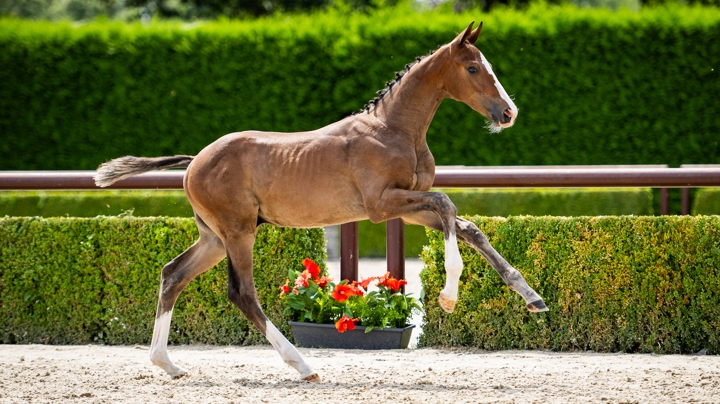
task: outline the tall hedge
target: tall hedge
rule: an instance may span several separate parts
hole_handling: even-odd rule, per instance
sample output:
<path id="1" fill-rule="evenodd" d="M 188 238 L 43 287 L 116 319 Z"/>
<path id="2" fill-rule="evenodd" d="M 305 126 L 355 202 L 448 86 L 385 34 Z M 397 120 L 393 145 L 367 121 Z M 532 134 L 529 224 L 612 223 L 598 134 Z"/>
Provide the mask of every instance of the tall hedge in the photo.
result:
<path id="1" fill-rule="evenodd" d="M 157 303 L 161 268 L 195 241 L 198 232 L 192 218 L 131 218 L 103 217 L 91 219 L 77 218 L 9 218 L 0 219 L 0 343 L 26 343 L 81 344 L 91 342 L 102 342 L 112 344 L 147 344 L 151 339 Z M 224 261 L 206 273 L 199 276 L 182 292 L 175 307 L 170 334 L 170 343 L 249 344 L 266 343 L 265 339 L 227 298 L 227 265 Z M 322 230 L 284 229 L 265 225 L 259 231 L 254 251 L 254 277 L 261 303 L 268 317 L 282 330 L 290 334 L 276 288 L 284 283 L 289 268 L 302 269 L 301 260 L 307 256 L 324 266 L 325 254 Z"/>
<path id="2" fill-rule="evenodd" d="M 692 208 L 692 214 L 711 215 L 720 215 L 720 188 L 705 188 L 697 191 L 693 199 Z"/>
<path id="3" fill-rule="evenodd" d="M 76 25 L 0 19 L 0 169 L 92 169 L 105 160 L 127 154 L 151 156 L 184 153 L 193 154 L 225 133 L 249 129 L 291 131 L 319 128 L 360 109 L 405 64 L 448 41 L 472 20 L 484 20 L 484 29 L 478 45 L 493 65 L 496 73 L 521 110 L 514 128 L 492 136 L 483 129 L 486 120 L 462 104 L 448 100 L 440 107 L 427 136 L 438 164 L 495 165 L 580 164 L 658 164 L 719 163 L 717 135 L 720 130 L 720 115 L 709 112 L 717 109 L 720 90 L 720 12 L 717 8 L 675 7 L 616 12 L 540 6 L 524 11 L 504 10 L 485 15 L 477 11 L 460 15 L 441 12 L 416 13 L 403 9 L 385 9 L 366 15 L 345 15 L 329 12 L 307 16 L 281 16 L 259 20 L 185 24 L 153 22 L 147 25 L 104 22 Z"/>
<path id="4" fill-rule="evenodd" d="M 490 350 L 514 349 L 589 350 L 606 352 L 694 353 L 704 349 L 713 355 L 720 352 L 720 216 L 680 216 L 646 217 L 622 216 L 566 218 L 549 217 L 471 218 L 485 233 L 494 247 L 523 274 L 528 283 L 543 297 L 550 312 L 530 314 L 520 296 L 509 290 L 497 274 L 478 253 L 464 246 L 460 249 L 465 265 L 461 280 L 459 299 L 454 313 L 447 314 L 437 305 L 437 297 L 444 283 L 444 257 L 442 236 L 434 231 L 430 236 L 430 246 L 422 253 L 426 265 L 420 276 L 426 296 L 424 302 L 426 320 L 420 343 L 426 346 L 472 346 Z"/>
<path id="5" fill-rule="evenodd" d="M 64 216 L 75 217 L 114 216 L 118 215 L 144 217 L 150 216 L 193 217 L 193 211 L 184 192 L 180 190 L 123 190 L 81 191 L 0 191 L 0 216 L 40 216 L 45 217 Z"/>

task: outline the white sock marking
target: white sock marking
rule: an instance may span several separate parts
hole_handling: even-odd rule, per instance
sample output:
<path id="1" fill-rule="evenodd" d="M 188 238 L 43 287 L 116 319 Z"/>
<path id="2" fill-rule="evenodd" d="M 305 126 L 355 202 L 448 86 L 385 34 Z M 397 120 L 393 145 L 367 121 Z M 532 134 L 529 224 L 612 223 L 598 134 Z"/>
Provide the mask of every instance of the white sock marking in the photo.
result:
<path id="1" fill-rule="evenodd" d="M 170 329 L 171 320 L 173 311 L 171 308 L 171 310 L 163 314 L 155 320 L 153 335 L 150 352 L 150 358 L 153 363 L 154 364 L 160 367 L 173 377 L 186 373 L 184 369 L 174 364 L 170 359 L 167 350 L 167 345 Z"/>
<path id="2" fill-rule="evenodd" d="M 462 273 L 463 265 L 462 259 L 460 255 L 455 233 L 451 234 L 448 239 L 445 240 L 445 259 L 446 281 L 446 285 L 442 292 L 444 296 L 452 300 L 457 300 L 459 280 Z"/>
<path id="3" fill-rule="evenodd" d="M 298 351 L 272 323 L 268 320 L 266 323 L 266 337 L 271 344 L 278 352 L 283 360 L 288 364 L 294 368 L 300 373 L 302 378 L 309 376 L 315 373 L 311 367 L 307 365 Z"/>

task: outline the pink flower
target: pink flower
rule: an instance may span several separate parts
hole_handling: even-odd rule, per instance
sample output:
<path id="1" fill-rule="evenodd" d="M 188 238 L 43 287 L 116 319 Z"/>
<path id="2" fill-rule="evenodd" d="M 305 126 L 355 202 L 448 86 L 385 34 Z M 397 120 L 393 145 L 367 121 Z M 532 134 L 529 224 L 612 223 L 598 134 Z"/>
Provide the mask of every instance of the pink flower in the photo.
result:
<path id="1" fill-rule="evenodd" d="M 309 282 L 307 281 L 311 278 L 311 274 L 306 270 L 299 275 L 295 281 L 295 286 L 298 287 L 305 287 L 305 288 L 309 287 Z"/>

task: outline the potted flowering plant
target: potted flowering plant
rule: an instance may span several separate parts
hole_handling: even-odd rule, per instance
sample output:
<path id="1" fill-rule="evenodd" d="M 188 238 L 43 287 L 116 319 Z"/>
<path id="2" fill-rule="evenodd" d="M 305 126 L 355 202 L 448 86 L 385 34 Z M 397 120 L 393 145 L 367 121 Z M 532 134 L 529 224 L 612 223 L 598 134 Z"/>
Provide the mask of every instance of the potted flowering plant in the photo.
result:
<path id="1" fill-rule="evenodd" d="M 289 323 L 292 328 L 296 343 L 301 346 L 314 347 L 375 349 L 390 348 L 406 348 L 414 325 L 408 325 L 408 321 L 414 312 L 422 310 L 418 300 L 408 294 L 404 294 L 401 290 L 406 281 L 393 278 L 389 274 L 365 279 L 359 282 L 344 280 L 338 283 L 321 274 L 320 267 L 308 258 L 302 262 L 305 269 L 301 272 L 291 269 L 285 284 L 280 287 L 280 296 L 287 304 L 284 314 L 293 319 Z"/>

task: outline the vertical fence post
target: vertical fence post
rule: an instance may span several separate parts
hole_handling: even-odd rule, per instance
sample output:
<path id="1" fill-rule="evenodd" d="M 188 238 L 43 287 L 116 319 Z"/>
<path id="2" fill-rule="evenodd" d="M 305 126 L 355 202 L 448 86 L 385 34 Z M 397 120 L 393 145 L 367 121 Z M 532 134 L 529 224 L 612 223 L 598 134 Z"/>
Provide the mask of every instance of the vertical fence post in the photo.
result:
<path id="1" fill-rule="evenodd" d="M 682 209 L 681 214 L 684 215 L 690 215 L 691 208 L 690 207 L 690 189 L 688 188 L 682 188 Z"/>
<path id="2" fill-rule="evenodd" d="M 340 275 L 341 279 L 347 279 L 350 281 L 354 281 L 358 280 L 358 222 L 352 222 L 350 223 L 342 224 L 340 230 Z"/>
<path id="3" fill-rule="evenodd" d="M 660 215 L 668 215 L 669 213 L 669 189 L 667 188 L 660 188 Z"/>
<path id="4" fill-rule="evenodd" d="M 398 279 L 405 279 L 405 241 L 404 224 L 401 219 L 394 219 L 386 222 L 386 249 L 387 269 L 391 276 Z"/>

